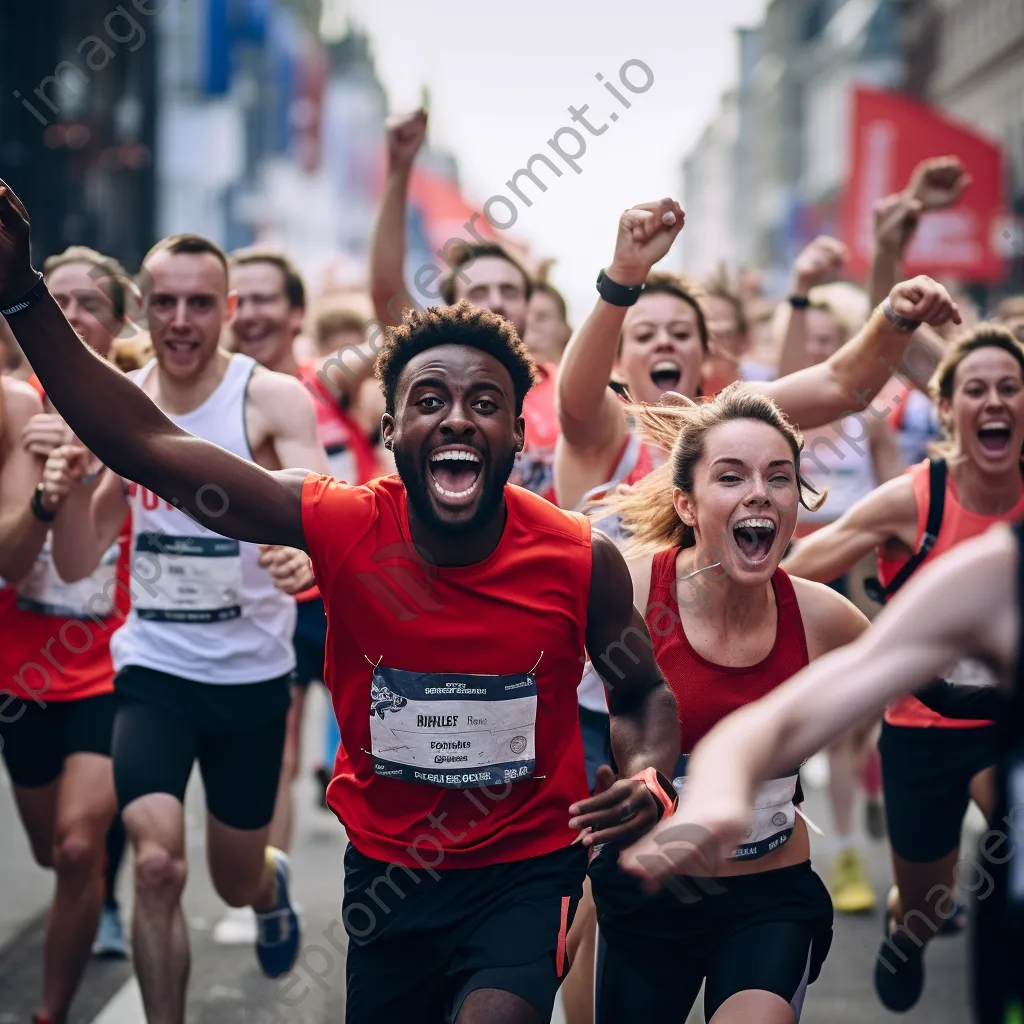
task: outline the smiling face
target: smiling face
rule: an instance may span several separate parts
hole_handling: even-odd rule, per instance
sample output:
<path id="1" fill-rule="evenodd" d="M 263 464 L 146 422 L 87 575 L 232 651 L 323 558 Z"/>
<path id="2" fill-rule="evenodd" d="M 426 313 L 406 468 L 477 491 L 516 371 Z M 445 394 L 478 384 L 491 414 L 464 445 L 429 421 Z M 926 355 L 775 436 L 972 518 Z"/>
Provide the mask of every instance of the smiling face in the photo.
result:
<path id="1" fill-rule="evenodd" d="M 47 275 L 46 282 L 49 291 L 79 338 L 100 355 L 106 358 L 114 341 L 124 327 L 124 321 L 116 316 L 109 291 L 104 287 L 104 277 L 100 268 L 84 263 L 70 263 L 59 266 Z"/>
<path id="2" fill-rule="evenodd" d="M 222 329 L 229 320 L 233 309 L 233 299 L 229 301 L 225 268 L 212 253 L 174 253 L 163 250 L 154 254 L 145 264 L 148 280 L 146 303 L 148 323 L 156 357 L 162 371 L 174 378 L 185 381 L 197 377 L 210 362 L 218 347 Z"/>
<path id="3" fill-rule="evenodd" d="M 439 533 L 463 533 L 485 527 L 500 508 L 505 487 L 512 470 L 516 453 L 523 448 L 525 426 L 522 417 L 517 415 L 512 377 L 499 360 L 487 353 L 466 345 L 440 345 L 415 355 L 401 371 L 395 391 L 395 414 L 383 416 L 383 435 L 392 445 L 397 469 L 407 492 L 411 511 L 423 525 Z"/>
<path id="4" fill-rule="evenodd" d="M 952 398 L 940 400 L 940 412 L 944 423 L 953 435 L 960 450 L 985 473 L 998 474 L 1015 471 L 1019 467 L 1024 439 L 1024 382 L 1020 363 L 1007 351 L 994 347 L 984 347 L 970 353 L 959 363 L 954 374 Z"/>
<path id="5" fill-rule="evenodd" d="M 700 386 L 703 355 L 696 311 L 689 303 L 674 295 L 653 292 L 644 295 L 627 311 L 623 325 L 621 347 L 615 370 L 617 378 L 626 384 L 632 399 L 637 402 L 656 403 L 665 392 L 674 391 L 691 398 L 696 397 Z"/>
<path id="6" fill-rule="evenodd" d="M 255 359 L 266 367 L 275 370 L 291 364 L 293 343 L 301 328 L 305 310 L 290 306 L 286 292 L 284 275 L 280 268 L 272 263 L 255 261 L 231 267 L 230 288 L 237 296 L 237 306 L 232 328 L 238 351 Z"/>
<path id="7" fill-rule="evenodd" d="M 710 428 L 705 435 L 703 454 L 694 468 L 693 493 L 688 494 L 676 487 L 673 500 L 682 521 L 693 522 L 698 545 L 713 552 L 724 573 L 739 584 L 754 586 L 766 583 L 777 569 L 797 523 L 799 492 L 792 448 L 786 437 L 774 427 L 753 419 L 735 419 Z"/>
<path id="8" fill-rule="evenodd" d="M 552 363 L 557 364 L 560 360 L 571 333 L 570 328 L 563 318 L 560 308 L 555 298 L 549 293 L 538 288 L 533 294 L 529 302 L 526 334 L 523 339 L 534 359 L 541 363 Z"/>
<path id="9" fill-rule="evenodd" d="M 469 280 L 468 284 L 460 275 L 456 275 L 454 281 L 455 302 L 465 299 L 474 306 L 495 313 L 512 323 L 521 338 L 525 334 L 528 307 L 526 282 L 521 272 L 508 260 L 493 256 L 483 256 L 462 267 L 461 271 Z"/>

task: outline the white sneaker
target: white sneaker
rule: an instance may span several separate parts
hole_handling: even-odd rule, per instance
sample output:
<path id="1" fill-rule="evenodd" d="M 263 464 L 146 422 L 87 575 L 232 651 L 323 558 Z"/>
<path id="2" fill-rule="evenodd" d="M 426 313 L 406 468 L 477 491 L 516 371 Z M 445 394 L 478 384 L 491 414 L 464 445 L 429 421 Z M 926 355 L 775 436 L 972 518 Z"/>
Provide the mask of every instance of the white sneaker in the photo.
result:
<path id="1" fill-rule="evenodd" d="M 251 907 L 231 908 L 218 923 L 213 930 L 213 942 L 224 945 L 250 945 L 256 943 L 257 933 L 257 926 L 255 914 Z"/>

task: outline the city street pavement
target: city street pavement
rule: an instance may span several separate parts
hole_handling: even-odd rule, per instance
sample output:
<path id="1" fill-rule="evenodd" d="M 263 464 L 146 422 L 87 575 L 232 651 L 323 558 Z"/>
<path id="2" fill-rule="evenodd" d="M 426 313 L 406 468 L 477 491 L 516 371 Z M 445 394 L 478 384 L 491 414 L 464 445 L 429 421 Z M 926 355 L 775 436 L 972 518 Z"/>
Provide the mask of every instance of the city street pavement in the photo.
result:
<path id="1" fill-rule="evenodd" d="M 197 772 L 193 777 L 187 802 L 190 873 L 184 902 L 193 942 L 188 1024 L 339 1024 L 344 1020 L 344 954 L 345 937 L 339 923 L 344 832 L 334 816 L 315 809 L 315 789 L 309 773 L 320 751 L 321 691 L 316 692 L 307 731 L 303 779 L 297 790 L 298 811 L 293 858 L 293 892 L 303 911 L 303 948 L 295 974 L 275 983 L 261 976 L 252 948 L 215 945 L 210 932 L 225 909 L 211 889 L 204 862 L 202 794 Z M 818 982 L 810 988 L 802 1020 L 807 1024 L 879 1024 L 901 1020 L 909 1024 L 962 1024 L 969 1020 L 965 981 L 965 944 L 962 936 L 934 941 L 926 956 L 927 983 L 925 995 L 914 1011 L 900 1018 L 886 1012 L 877 1002 L 871 982 L 873 960 L 881 930 L 881 913 L 837 920 L 832 950 Z M 16 816 L 7 779 L 0 768 L 0 813 L 5 824 L 0 840 L 0 1024 L 27 1024 L 39 993 L 44 915 L 51 880 L 33 862 Z M 70 1024 L 140 1024 L 145 1019 L 128 963 L 93 961 L 70 1017 Z M 868 846 L 871 876 L 881 897 L 889 882 L 887 851 L 881 843 Z M 830 820 L 821 789 L 808 786 L 807 814 L 828 833 Z M 814 839 L 818 870 L 828 873 L 828 840 Z M 122 870 L 122 902 L 130 902 L 129 871 Z M 687 1024 L 700 1024 L 704 1018 L 695 1010 Z M 564 1024 L 559 1008 L 552 1021 Z"/>

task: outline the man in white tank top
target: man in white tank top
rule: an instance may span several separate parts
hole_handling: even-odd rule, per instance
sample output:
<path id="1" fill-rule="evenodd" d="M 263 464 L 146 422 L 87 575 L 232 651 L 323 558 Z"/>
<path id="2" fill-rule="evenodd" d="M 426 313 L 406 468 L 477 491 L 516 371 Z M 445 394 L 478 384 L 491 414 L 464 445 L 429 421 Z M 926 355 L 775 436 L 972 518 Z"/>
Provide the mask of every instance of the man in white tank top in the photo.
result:
<path id="1" fill-rule="evenodd" d="M 292 577 L 308 586 L 308 558 L 297 549 L 267 549 L 223 537 L 151 491 L 106 470 L 97 484 L 80 483 L 72 490 L 54 526 L 57 567 L 66 580 L 89 573 L 130 510 L 132 514 L 132 611 L 111 641 L 118 699 L 113 742 L 114 773 L 119 803 L 135 855 L 134 961 L 149 1022 L 183 1021 L 189 961 L 187 933 L 180 902 L 186 876 L 183 799 L 194 761 L 200 762 L 208 807 L 207 846 L 211 877 L 220 896 L 232 907 L 253 906 L 258 921 L 257 954 L 264 973 L 276 977 L 289 971 L 298 952 L 298 920 L 290 903 L 288 857 L 266 843 L 277 792 L 295 658 L 292 642 L 296 614 L 294 599 L 274 584 Z M 144 302 L 156 358 L 131 376 L 174 425 L 266 469 L 326 470 L 326 457 L 317 441 L 313 401 L 295 378 L 264 370 L 251 357 L 224 352 L 218 342 L 235 309 L 225 256 L 213 243 L 194 235 L 178 235 L 157 244 L 142 263 Z M 195 498 L 210 523 L 228 512 L 228 496 L 213 476 Z M 69 473 L 80 478 L 85 454 L 69 448 Z"/>

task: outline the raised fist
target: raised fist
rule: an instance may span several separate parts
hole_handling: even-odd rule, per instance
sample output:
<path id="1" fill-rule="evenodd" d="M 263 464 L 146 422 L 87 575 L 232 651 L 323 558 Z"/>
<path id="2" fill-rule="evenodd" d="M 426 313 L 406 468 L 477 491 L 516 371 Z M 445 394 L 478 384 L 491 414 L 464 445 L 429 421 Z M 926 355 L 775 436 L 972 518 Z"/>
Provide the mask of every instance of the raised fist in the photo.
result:
<path id="1" fill-rule="evenodd" d="M 30 418 L 23 429 L 21 441 L 24 448 L 33 454 L 47 458 L 56 448 L 69 442 L 73 436 L 70 429 L 60 415 L 49 413 L 38 413 Z"/>
<path id="2" fill-rule="evenodd" d="M 607 270 L 607 276 L 617 283 L 628 287 L 642 284 L 653 266 L 667 254 L 684 225 L 685 216 L 677 201 L 667 198 L 657 202 L 641 204 L 627 210 L 620 217 L 613 259 Z"/>
<path id="3" fill-rule="evenodd" d="M 42 500 L 44 507 L 52 511 L 59 507 L 75 484 L 81 482 L 98 460 L 86 449 L 76 444 L 65 444 L 53 449 L 46 461 L 42 477 L 43 491 Z"/>
<path id="4" fill-rule="evenodd" d="M 928 277 L 922 275 L 895 285 L 889 296 L 889 301 L 893 311 L 904 318 L 928 324 L 933 327 L 938 327 L 950 322 L 960 325 L 961 319 L 958 307 L 944 287 Z"/>
<path id="5" fill-rule="evenodd" d="M 920 203 L 922 211 L 941 209 L 952 205 L 960 196 L 973 179 L 964 170 L 958 157 L 946 156 L 926 160 L 917 165 L 905 190 L 906 195 Z"/>
<path id="6" fill-rule="evenodd" d="M 915 233 L 923 207 L 921 201 L 905 193 L 897 193 L 880 199 L 873 204 L 874 228 L 875 245 L 878 250 L 891 253 L 901 258 Z"/>
<path id="7" fill-rule="evenodd" d="M 310 588 L 315 585 L 311 561 L 306 553 L 298 549 L 274 545 L 262 545 L 260 551 L 259 564 L 269 572 L 275 586 L 284 593 L 294 595 Z"/>
<path id="8" fill-rule="evenodd" d="M 20 298 L 31 290 L 37 279 L 31 263 L 30 246 L 29 216 L 25 207 L 7 184 L 0 180 L 0 305 L 5 307 Z"/>
<path id="9" fill-rule="evenodd" d="M 811 288 L 835 278 L 848 255 L 846 247 L 839 240 L 823 235 L 815 238 L 800 252 L 793 265 L 792 282 L 792 292 L 796 295 L 806 295 Z"/>
<path id="10" fill-rule="evenodd" d="M 396 170 L 408 170 L 425 139 L 428 116 L 426 110 L 421 107 L 413 112 L 389 117 L 385 123 L 389 167 Z"/>

